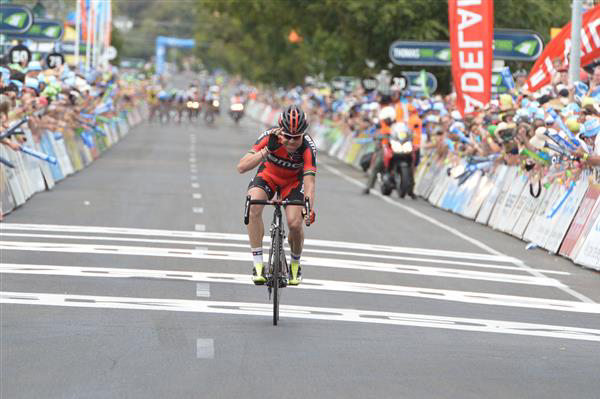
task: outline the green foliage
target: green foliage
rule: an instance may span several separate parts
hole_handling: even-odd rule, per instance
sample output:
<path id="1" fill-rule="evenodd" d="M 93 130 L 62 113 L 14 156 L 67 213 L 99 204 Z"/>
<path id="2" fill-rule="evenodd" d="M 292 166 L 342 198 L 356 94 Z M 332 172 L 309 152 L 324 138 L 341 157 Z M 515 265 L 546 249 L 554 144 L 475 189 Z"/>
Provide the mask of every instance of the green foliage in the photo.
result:
<path id="1" fill-rule="evenodd" d="M 210 69 L 221 67 L 255 81 L 283 85 L 300 84 L 306 75 L 322 74 L 328 78 L 341 75 L 363 76 L 389 67 L 388 47 L 394 40 L 448 40 L 448 2 L 443 0 L 186 0 L 171 1 L 150 0 L 116 0 L 119 11 L 130 15 L 136 22 L 136 28 L 125 36 L 125 55 L 150 57 L 154 51 L 153 40 L 156 35 L 194 37 L 198 45 L 195 51 L 204 66 Z M 515 28 L 536 30 L 548 43 L 550 27 L 563 27 L 570 19 L 570 0 L 495 0 L 495 28 Z M 450 74 L 449 68 L 428 68 L 439 77 L 441 89 L 447 88 Z M 288 35 L 293 30 L 304 39 L 298 43 L 288 42 Z M 366 66 L 365 59 L 375 60 L 376 66 L 371 70 Z M 392 74 L 412 68 L 392 66 Z"/>

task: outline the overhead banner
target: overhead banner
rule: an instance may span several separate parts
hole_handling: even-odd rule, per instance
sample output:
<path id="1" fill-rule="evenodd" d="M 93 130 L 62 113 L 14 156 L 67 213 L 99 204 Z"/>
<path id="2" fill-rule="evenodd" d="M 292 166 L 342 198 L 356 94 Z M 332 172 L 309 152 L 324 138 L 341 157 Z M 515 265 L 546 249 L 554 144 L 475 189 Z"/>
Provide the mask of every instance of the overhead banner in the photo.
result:
<path id="1" fill-rule="evenodd" d="M 399 40 L 392 43 L 389 48 L 389 55 L 390 59 L 394 64 L 399 65 L 432 66 L 450 66 L 452 57 L 450 49 L 450 43 L 446 41 L 433 41 L 429 42 L 411 41 L 403 41 Z M 539 34 L 533 31 L 525 30 L 503 29 L 496 29 L 494 32 L 493 56 L 495 60 L 511 60 L 531 62 L 537 60 L 542 53 L 544 46 L 543 40 Z"/>
<path id="2" fill-rule="evenodd" d="M 553 60 L 558 58 L 562 66 L 568 64 L 568 57 L 571 47 L 571 25 L 569 22 L 561 31 L 547 46 L 531 70 L 527 80 L 526 85 L 529 91 L 537 91 L 542 87 L 551 83 L 552 76 L 556 71 L 553 65 Z M 583 16 L 581 35 L 581 65 L 585 66 L 600 56 L 600 4 L 586 12 Z"/>
<path id="3" fill-rule="evenodd" d="M 3 3 L 0 9 L 0 32 L 8 34 L 15 33 L 22 33 L 28 31 L 34 20 L 34 18 L 31 12 L 27 7 L 19 5 L 7 4 Z"/>
<path id="4" fill-rule="evenodd" d="M 493 0 L 449 0 L 449 24 L 450 44 L 452 52 L 457 57 L 452 57 L 452 70 L 453 80 L 457 96 L 457 104 L 461 116 L 478 108 L 482 108 L 489 102 L 491 94 L 491 79 L 493 55 Z"/>
<path id="5" fill-rule="evenodd" d="M 31 26 L 26 32 L 18 33 L 13 33 L 7 34 L 8 39 L 15 39 L 39 41 L 58 41 L 62 39 L 63 32 L 64 30 L 62 21 L 58 20 L 52 20 L 37 18 Z"/>

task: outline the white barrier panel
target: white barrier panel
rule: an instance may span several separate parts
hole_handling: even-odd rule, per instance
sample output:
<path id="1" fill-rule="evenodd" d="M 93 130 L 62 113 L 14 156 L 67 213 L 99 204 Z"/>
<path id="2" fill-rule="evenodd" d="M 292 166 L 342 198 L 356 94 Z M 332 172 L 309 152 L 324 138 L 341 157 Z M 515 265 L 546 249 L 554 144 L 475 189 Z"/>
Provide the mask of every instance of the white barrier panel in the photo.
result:
<path id="1" fill-rule="evenodd" d="M 600 199 L 596 203 L 595 209 L 590 220 L 589 226 L 584 233 L 583 237 L 585 237 L 582 246 L 578 250 L 575 259 L 576 264 L 577 263 L 600 271 Z"/>
<path id="2" fill-rule="evenodd" d="M 508 168 L 504 165 L 502 165 L 497 168 L 495 172 L 491 178 L 492 184 L 492 188 L 489 192 L 488 196 L 486 197 L 476 218 L 476 222 L 483 224 L 487 224 L 497 199 L 501 191 Z"/>
<path id="3" fill-rule="evenodd" d="M 534 243 L 537 245 L 544 245 L 546 236 L 550 232 L 545 223 L 546 211 L 552 205 L 560 195 L 561 189 L 557 184 L 553 184 L 547 191 L 547 193 L 533 215 L 531 220 L 525 231 L 523 238 L 525 241 Z"/>
<path id="4" fill-rule="evenodd" d="M 526 188 L 528 181 L 527 176 L 521 173 L 516 168 L 516 175 L 514 181 L 509 187 L 510 188 L 505 199 L 503 206 L 499 214 L 499 218 L 497 221 L 497 229 L 504 232 L 509 232 L 512 228 L 515 222 L 519 212 L 517 205 L 519 199 Z"/>
<path id="5" fill-rule="evenodd" d="M 562 206 L 557 214 L 552 217 L 552 219 L 548 219 L 551 229 L 544 244 L 544 248 L 553 253 L 557 253 L 560 246 L 574 217 L 589 186 L 589 182 L 586 177 L 578 182 L 569 196 Z"/>
<path id="6" fill-rule="evenodd" d="M 55 149 L 55 153 L 57 154 L 57 159 L 60 165 L 64 175 L 67 176 L 75 172 L 72 163 L 72 162 L 67 153 L 63 135 L 59 132 L 55 132 L 50 134 L 50 141 L 52 142 Z"/>
<path id="7" fill-rule="evenodd" d="M 490 193 L 493 188 L 493 181 L 489 174 L 482 175 L 479 173 L 477 173 L 478 179 L 477 185 L 474 189 L 474 194 L 471 199 L 463 214 L 466 217 L 474 220 L 479 212 L 485 200 Z"/>
<path id="8" fill-rule="evenodd" d="M 488 222 L 488 225 L 495 229 L 497 229 L 504 208 L 510 192 L 512 188 L 516 178 L 518 171 L 516 167 L 510 166 L 507 171 L 500 190 L 499 194 L 497 198 Z"/>

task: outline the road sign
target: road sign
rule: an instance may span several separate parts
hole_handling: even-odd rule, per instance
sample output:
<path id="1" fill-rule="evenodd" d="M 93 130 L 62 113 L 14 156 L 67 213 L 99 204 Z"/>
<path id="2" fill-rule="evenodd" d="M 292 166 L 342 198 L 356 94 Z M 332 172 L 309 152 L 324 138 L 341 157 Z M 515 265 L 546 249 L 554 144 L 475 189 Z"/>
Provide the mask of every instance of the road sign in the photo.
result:
<path id="1" fill-rule="evenodd" d="M 27 65 L 32 58 L 31 52 L 26 46 L 22 45 L 16 45 L 10 49 L 9 54 L 9 62 L 15 64 L 23 64 Z"/>
<path id="2" fill-rule="evenodd" d="M 58 41 L 62 38 L 64 30 L 62 22 L 57 20 L 50 20 L 38 18 L 34 21 L 29 30 L 23 33 L 13 33 L 7 34 L 7 39 L 20 39 L 25 40 L 27 39 L 37 41 Z"/>
<path id="3" fill-rule="evenodd" d="M 30 29 L 34 21 L 34 18 L 30 10 L 25 6 L 9 4 L 3 4 L 0 8 L 0 32 L 7 34 L 22 33 Z"/>
<path id="4" fill-rule="evenodd" d="M 405 71 L 401 73 L 407 79 L 407 87 L 411 92 L 416 93 L 424 93 L 422 77 L 422 73 L 419 71 Z M 437 88 L 438 83 L 436 76 L 429 72 L 425 73 L 426 82 L 425 82 L 428 92 L 429 93 L 434 93 Z"/>
<path id="5" fill-rule="evenodd" d="M 49 53 L 46 57 L 45 62 L 48 68 L 53 69 L 58 68 L 62 65 L 63 65 L 65 61 L 64 57 L 61 53 L 55 52 L 51 52 L 53 53 Z"/>
<path id="6" fill-rule="evenodd" d="M 438 41 L 430 42 L 404 41 L 394 41 L 389 49 L 389 56 L 393 63 L 400 65 L 447 66 L 451 66 L 451 55 L 449 42 Z M 496 29 L 494 32 L 494 59 L 526 61 L 534 61 L 541 55 L 543 48 L 543 42 L 541 36 L 534 31 L 520 30 Z"/>

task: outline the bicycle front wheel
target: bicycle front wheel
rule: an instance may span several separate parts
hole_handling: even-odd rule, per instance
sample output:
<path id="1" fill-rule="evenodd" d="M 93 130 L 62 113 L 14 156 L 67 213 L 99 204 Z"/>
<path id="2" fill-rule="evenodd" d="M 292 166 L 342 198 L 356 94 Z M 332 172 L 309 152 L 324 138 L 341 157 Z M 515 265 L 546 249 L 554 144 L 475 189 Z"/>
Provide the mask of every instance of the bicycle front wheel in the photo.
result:
<path id="1" fill-rule="evenodd" d="M 277 231 L 275 232 L 273 240 L 272 273 L 273 302 L 273 325 L 277 326 L 279 319 L 279 305 L 281 292 L 280 288 L 281 274 L 281 253 L 282 249 L 281 242 L 281 238 Z"/>

